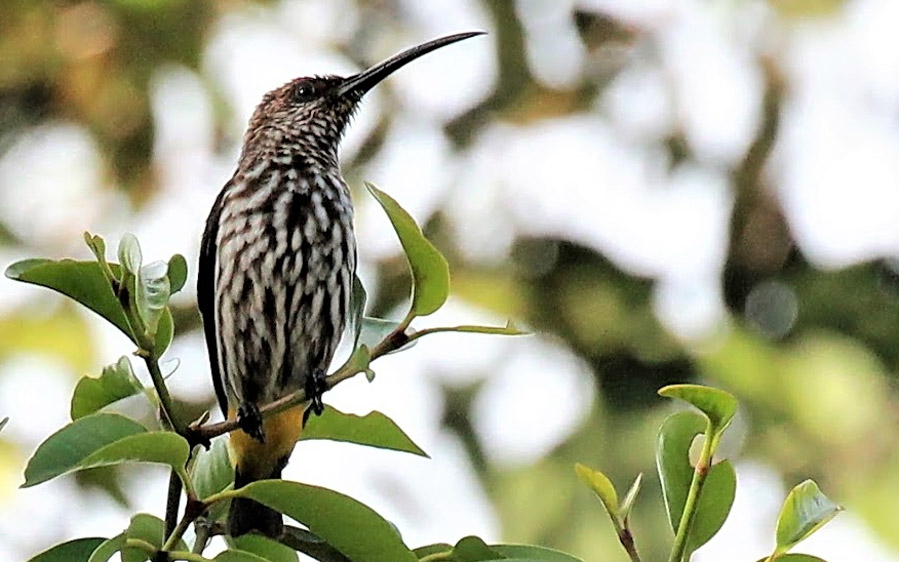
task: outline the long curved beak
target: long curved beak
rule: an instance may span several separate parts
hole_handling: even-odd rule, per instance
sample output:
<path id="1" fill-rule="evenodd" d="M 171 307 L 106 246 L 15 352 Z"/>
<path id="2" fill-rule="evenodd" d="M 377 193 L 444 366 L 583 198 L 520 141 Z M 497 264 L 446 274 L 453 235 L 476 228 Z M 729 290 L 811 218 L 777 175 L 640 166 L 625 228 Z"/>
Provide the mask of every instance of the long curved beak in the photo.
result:
<path id="1" fill-rule="evenodd" d="M 447 36 L 430 41 L 406 50 L 358 74 L 349 77 L 338 87 L 336 92 L 339 97 L 352 93 L 360 97 L 373 87 L 395 71 L 416 59 L 426 54 L 443 47 L 472 37 L 484 34 L 486 32 L 477 31 L 456 34 Z"/>

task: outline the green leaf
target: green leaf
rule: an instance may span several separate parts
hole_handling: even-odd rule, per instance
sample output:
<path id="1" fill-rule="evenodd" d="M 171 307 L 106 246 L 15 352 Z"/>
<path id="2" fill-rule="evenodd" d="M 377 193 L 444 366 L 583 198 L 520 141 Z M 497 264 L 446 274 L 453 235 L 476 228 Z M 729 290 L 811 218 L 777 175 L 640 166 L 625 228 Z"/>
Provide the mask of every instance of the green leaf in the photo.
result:
<path id="1" fill-rule="evenodd" d="M 223 491 L 234 481 L 234 470 L 229 459 L 226 439 L 215 439 L 209 450 L 201 449 L 197 456 L 192 475 L 193 482 L 198 498 L 204 500 L 213 494 Z"/>
<path id="2" fill-rule="evenodd" d="M 91 553 L 107 539 L 101 538 L 81 538 L 62 543 L 54 546 L 30 558 L 28 562 L 77 562 L 82 561 L 87 562 L 91 556 Z"/>
<path id="3" fill-rule="evenodd" d="M 454 547 L 452 559 L 455 562 L 479 562 L 497 560 L 505 558 L 486 544 L 481 538 L 474 536 L 468 536 L 459 540 Z"/>
<path id="4" fill-rule="evenodd" d="M 713 440 L 713 453 L 717 445 L 717 442 L 723 432 L 732 421 L 737 409 L 737 402 L 733 395 L 719 389 L 699 385 L 685 384 L 665 386 L 657 392 L 661 396 L 680 399 L 692 405 L 704 413 L 711 425 L 711 436 Z"/>
<path id="5" fill-rule="evenodd" d="M 1 420 L 0 421 L 0 432 L 5 427 L 9 420 L 9 417 L 5 417 Z"/>
<path id="6" fill-rule="evenodd" d="M 139 312 L 150 333 L 155 333 L 163 310 L 167 306 L 171 291 L 171 286 L 167 274 L 167 264 L 160 261 L 155 261 L 141 268 L 137 286 L 137 303 Z"/>
<path id="7" fill-rule="evenodd" d="M 689 459 L 689 452 L 693 440 L 709 423 L 699 414 L 690 410 L 670 415 L 663 424 L 658 437 L 656 453 L 657 465 L 662 485 L 664 499 L 672 530 L 677 533 L 695 470 Z M 732 465 L 728 460 L 712 466 L 707 476 L 705 485 L 699 497 L 692 528 L 687 541 L 687 551 L 691 552 L 704 544 L 718 532 L 726 519 L 735 497 L 736 479 Z"/>
<path id="8" fill-rule="evenodd" d="M 126 436 L 95 451 L 81 460 L 75 469 L 103 466 L 134 462 L 141 462 L 167 465 L 176 470 L 183 470 L 189 456 L 189 445 L 185 439 L 171 431 L 152 431 Z"/>
<path id="9" fill-rule="evenodd" d="M 777 562 L 828 562 L 825 560 L 814 555 L 790 553 L 778 556 L 775 560 Z M 768 562 L 771 560 L 769 556 L 756 561 L 759 562 Z"/>
<path id="10" fill-rule="evenodd" d="M 108 405 L 120 400 L 142 392 L 143 386 L 134 374 L 129 358 L 123 355 L 116 363 L 104 367 L 100 378 L 82 377 L 77 384 L 72 398 L 70 410 L 71 418 L 75 420 L 94 413 Z"/>
<path id="11" fill-rule="evenodd" d="M 165 307 L 162 312 L 157 329 L 155 339 L 154 349 L 156 357 L 161 357 L 168 348 L 172 341 L 174 336 L 174 325 L 172 316 L 169 307 Z"/>
<path id="12" fill-rule="evenodd" d="M 155 336 L 163 311 L 166 307 L 170 296 L 170 285 L 167 275 L 166 263 L 157 261 L 140 268 L 140 273 L 136 280 L 136 295 L 135 302 L 138 313 L 149 335 Z"/>
<path id="13" fill-rule="evenodd" d="M 721 528 L 726 520 L 734 501 L 736 488 L 736 474 L 730 461 L 726 460 L 713 465 L 706 478 L 705 484 L 699 497 L 695 517 L 693 521 L 687 543 L 687 552 L 692 552 L 708 542 Z"/>
<path id="14" fill-rule="evenodd" d="M 342 412 L 328 405 L 322 415 L 310 417 L 301 434 L 300 440 L 322 439 L 359 444 L 379 448 L 411 453 L 419 456 L 428 457 L 426 453 L 412 441 L 392 419 L 380 412 L 374 411 L 362 416 Z"/>
<path id="15" fill-rule="evenodd" d="M 371 355 L 368 345 L 360 344 L 358 347 L 347 360 L 340 370 L 346 369 L 350 369 L 356 372 L 365 372 L 367 378 L 370 383 L 374 379 L 375 373 L 370 369 Z"/>
<path id="16" fill-rule="evenodd" d="M 114 271 L 106 259 L 106 247 L 104 239 L 97 235 L 92 235 L 88 232 L 84 232 L 84 239 L 86 244 L 94 255 L 109 283 L 120 278 Z"/>
<path id="17" fill-rule="evenodd" d="M 656 462 L 662 486 L 663 495 L 672 531 L 676 533 L 683 511 L 694 471 L 689 461 L 689 452 L 693 439 L 706 428 L 707 422 L 700 414 L 690 411 L 682 411 L 669 416 L 663 423 L 658 435 L 656 450 Z"/>
<path id="18" fill-rule="evenodd" d="M 362 321 L 367 300 L 367 293 L 359 277 L 354 272 L 353 281 L 353 287 L 350 298 L 350 312 L 348 322 L 348 329 L 353 341 L 353 347 L 354 351 L 358 346 L 362 328 Z"/>
<path id="19" fill-rule="evenodd" d="M 440 308 L 448 298 L 450 277 L 448 263 L 444 257 L 424 236 L 421 230 L 412 217 L 392 198 L 370 183 L 365 183 L 366 187 L 379 203 L 389 218 L 402 244 L 411 268 L 413 277 L 413 293 L 410 313 L 415 316 L 425 316 L 431 314 Z"/>
<path id="20" fill-rule="evenodd" d="M 116 326 L 127 336 L 132 339 L 130 328 L 117 298 L 99 263 L 94 261 L 88 262 L 69 260 L 28 259 L 14 263 L 7 268 L 5 273 L 8 278 L 49 288 L 71 298 L 95 312 Z M 118 274 L 119 266 L 112 264 L 113 273 Z"/>
<path id="21" fill-rule="evenodd" d="M 270 562 L 266 559 L 254 554 L 238 550 L 227 550 L 218 554 L 213 560 L 217 562 Z"/>
<path id="22" fill-rule="evenodd" d="M 304 525 L 354 562 L 412 562 L 416 560 L 415 556 L 405 545 L 393 526 L 370 508 L 352 498 L 325 488 L 281 480 L 268 480 L 252 483 L 235 492 L 236 496 L 254 499 L 293 518 Z"/>
<path id="23" fill-rule="evenodd" d="M 162 548 L 164 537 L 165 525 L 162 520 L 152 515 L 144 513 L 138 513 L 132 517 L 128 528 L 124 534 L 126 539 L 138 539 L 150 543 L 158 549 Z M 121 553 L 121 562 L 141 562 L 149 560 L 150 556 L 145 550 L 134 548 L 122 548 Z M 188 550 L 186 543 L 182 540 L 175 546 L 175 550 Z"/>
<path id="24" fill-rule="evenodd" d="M 130 233 L 125 233 L 121 238 L 118 249 L 118 258 L 119 262 L 125 271 L 135 276 L 139 275 L 142 262 L 142 255 L 139 243 L 136 237 Z"/>
<path id="25" fill-rule="evenodd" d="M 603 505 L 605 509 L 613 521 L 620 524 L 619 507 L 617 493 L 611 481 L 602 473 L 576 462 L 575 467 L 576 474 L 583 483 L 592 489 Z"/>
<path id="26" fill-rule="evenodd" d="M 104 239 L 98 235 L 93 235 L 88 232 L 84 232 L 83 235 L 85 243 L 95 256 L 98 262 L 102 263 L 106 263 L 106 247 Z"/>
<path id="27" fill-rule="evenodd" d="M 441 331 L 451 332 L 474 333 L 496 335 L 529 335 L 529 333 L 520 329 L 509 320 L 504 327 L 492 326 L 468 325 L 463 325 L 441 329 Z"/>
<path id="28" fill-rule="evenodd" d="M 626 523 L 637 496 L 641 488 L 642 482 L 643 474 L 639 473 L 629 489 L 621 503 L 620 510 L 620 516 L 623 522 Z"/>
<path id="29" fill-rule="evenodd" d="M 351 561 L 321 538 L 307 530 L 292 526 L 287 525 L 280 541 L 297 551 L 305 554 L 320 562 L 349 562 Z"/>
<path id="30" fill-rule="evenodd" d="M 112 538 L 106 540 L 95 549 L 88 560 L 88 562 L 107 562 L 113 555 L 121 550 L 124 546 L 126 538 L 124 532 Z"/>
<path id="31" fill-rule="evenodd" d="M 509 559 L 525 559 L 537 561 L 554 562 L 583 562 L 582 560 L 571 555 L 563 552 L 543 547 L 530 545 L 514 545 L 501 544 L 489 546 L 494 551 Z"/>
<path id="32" fill-rule="evenodd" d="M 230 539 L 232 548 L 245 552 L 257 555 L 271 562 L 298 562 L 298 555 L 293 549 L 267 537 L 255 534 L 246 534 L 239 537 Z"/>
<path id="33" fill-rule="evenodd" d="M 169 260 L 167 266 L 167 276 L 169 280 L 171 294 L 179 292 L 185 285 L 188 273 L 188 268 L 186 260 L 182 254 L 174 254 Z"/>
<path id="34" fill-rule="evenodd" d="M 811 480 L 806 480 L 793 488 L 784 503 L 777 522 L 775 554 L 785 553 L 797 544 L 808 537 L 836 516 L 843 509 L 822 493 L 815 482 Z"/>
<path id="35" fill-rule="evenodd" d="M 415 548 L 413 551 L 419 560 L 431 555 L 449 553 L 453 550 L 453 546 L 447 543 L 437 543 L 433 544 Z"/>
<path id="36" fill-rule="evenodd" d="M 25 482 L 21 487 L 30 487 L 80 468 L 83 460 L 95 452 L 114 442 L 129 436 L 147 432 L 141 424 L 118 414 L 106 413 L 99 413 L 81 418 L 67 425 L 52 435 L 40 445 L 29 461 L 25 470 Z"/>

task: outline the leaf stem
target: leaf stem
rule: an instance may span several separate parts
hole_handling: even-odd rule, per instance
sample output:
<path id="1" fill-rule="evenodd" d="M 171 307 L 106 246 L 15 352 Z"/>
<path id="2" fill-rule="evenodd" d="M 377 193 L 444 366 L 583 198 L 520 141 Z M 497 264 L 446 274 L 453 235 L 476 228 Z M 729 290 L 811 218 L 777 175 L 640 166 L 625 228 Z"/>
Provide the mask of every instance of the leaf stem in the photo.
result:
<path id="1" fill-rule="evenodd" d="M 641 562 L 638 552 L 637 552 L 633 536 L 629 528 L 625 525 L 618 533 L 619 541 L 631 560 L 631 562 Z"/>
<path id="2" fill-rule="evenodd" d="M 211 562 L 211 560 L 197 553 L 182 551 L 173 551 L 167 553 L 168 557 L 168 560 L 173 561 L 179 560 L 189 562 Z"/>
<path id="3" fill-rule="evenodd" d="M 195 540 L 192 549 L 192 553 L 197 554 L 202 554 L 208 543 L 210 535 L 210 527 L 208 522 L 204 519 L 198 519 L 195 523 Z"/>
<path id="4" fill-rule="evenodd" d="M 167 496 L 165 519 L 165 528 L 164 535 L 167 539 L 173 533 L 177 525 L 178 519 L 178 512 L 180 508 L 180 501 L 182 489 L 182 483 L 179 475 L 174 469 L 170 472 Z"/>
<path id="5" fill-rule="evenodd" d="M 155 555 L 159 550 L 154 545 L 147 541 L 141 539 L 131 538 L 125 539 L 124 548 L 134 548 L 142 550 L 146 552 L 151 555 Z"/>
<path id="6" fill-rule="evenodd" d="M 683 562 L 686 552 L 687 540 L 697 512 L 699 498 L 711 466 L 713 451 L 715 444 L 712 435 L 711 423 L 709 424 L 700 456 L 695 469 L 675 538 L 671 553 L 669 557 L 669 562 Z"/>
<path id="7" fill-rule="evenodd" d="M 419 559 L 419 562 L 435 562 L 453 560 L 453 549 L 450 550 L 431 554 Z"/>
<path id="8" fill-rule="evenodd" d="M 158 358 L 155 352 L 150 350 L 152 346 L 144 347 L 143 342 L 140 349 L 136 354 L 143 358 L 147 366 L 152 381 L 160 402 L 160 407 L 166 420 L 175 432 L 183 437 L 188 438 L 188 427 L 179 420 L 174 414 L 174 403 L 166 384 L 158 363 Z"/>
<path id="9" fill-rule="evenodd" d="M 174 530 L 169 536 L 163 546 L 161 550 L 168 551 L 175 547 L 191 524 L 199 515 L 191 513 L 190 505 L 185 509 L 185 513 Z"/>
<path id="10" fill-rule="evenodd" d="M 609 512 L 609 516 L 619 541 L 622 546 L 630 558 L 631 562 L 641 562 L 640 558 L 636 549 L 633 536 L 628 526 L 627 519 L 623 523 L 617 514 Z"/>
<path id="11" fill-rule="evenodd" d="M 220 501 L 224 501 L 232 499 L 239 496 L 239 491 L 232 489 L 226 489 L 219 492 L 210 495 L 203 501 L 207 506 L 211 506 L 216 503 Z"/>

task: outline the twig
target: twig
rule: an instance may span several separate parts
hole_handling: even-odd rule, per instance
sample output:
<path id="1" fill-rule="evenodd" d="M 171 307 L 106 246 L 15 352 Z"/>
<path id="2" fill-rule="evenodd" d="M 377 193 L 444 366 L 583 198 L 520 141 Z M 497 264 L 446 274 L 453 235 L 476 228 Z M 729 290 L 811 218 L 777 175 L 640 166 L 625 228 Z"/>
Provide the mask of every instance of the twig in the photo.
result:
<path id="1" fill-rule="evenodd" d="M 671 553 L 669 557 L 669 562 L 682 562 L 686 551 L 688 536 L 698 510 L 698 501 L 711 466 L 712 458 L 713 438 L 707 433 L 700 457 L 695 469 L 675 538 Z"/>
<path id="2" fill-rule="evenodd" d="M 165 528 L 164 537 L 168 538 L 175 530 L 178 520 L 178 514 L 180 507 L 180 500 L 182 489 L 182 483 L 176 471 L 172 470 L 170 474 L 166 505 L 165 524 Z"/>
<path id="3" fill-rule="evenodd" d="M 211 424 L 192 426 L 188 429 L 188 438 L 192 445 L 206 443 L 213 438 L 237 429 L 239 425 L 235 417 L 224 421 Z M 395 330 L 381 342 L 371 349 L 369 363 L 380 357 L 398 349 L 424 334 L 417 333 L 410 336 L 406 334 L 402 325 Z M 260 414 L 264 418 L 286 410 L 303 403 L 308 399 L 305 389 L 301 389 L 260 407 Z M 364 368 L 346 363 L 325 379 L 325 389 L 330 390 L 338 384 L 367 370 Z"/>

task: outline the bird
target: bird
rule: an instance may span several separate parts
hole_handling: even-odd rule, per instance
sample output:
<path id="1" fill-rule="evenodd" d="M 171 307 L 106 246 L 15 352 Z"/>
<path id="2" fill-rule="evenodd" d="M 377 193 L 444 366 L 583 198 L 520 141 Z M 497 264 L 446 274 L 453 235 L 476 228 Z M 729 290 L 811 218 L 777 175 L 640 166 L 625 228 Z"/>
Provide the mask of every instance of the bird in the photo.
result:
<path id="1" fill-rule="evenodd" d="M 442 37 L 408 49 L 357 74 L 346 77 L 327 75 L 296 78 L 266 93 L 251 116 L 235 171 L 216 197 L 206 221 L 200 245 L 197 291 L 216 399 L 226 418 L 237 420 L 238 428 L 229 434 L 228 451 L 235 472 L 234 489 L 258 480 L 280 478 L 301 432 L 308 410 L 321 414 L 326 372 L 345 328 L 357 259 L 351 193 L 340 173 L 338 151 L 342 137 L 366 93 L 396 70 L 432 51 L 483 33 L 467 32 Z M 256 532 L 275 539 L 283 533 L 283 515 L 251 499 L 232 499 L 225 526 L 231 537 Z M 305 389 L 308 402 L 263 419 L 259 407 L 300 389 Z"/>

